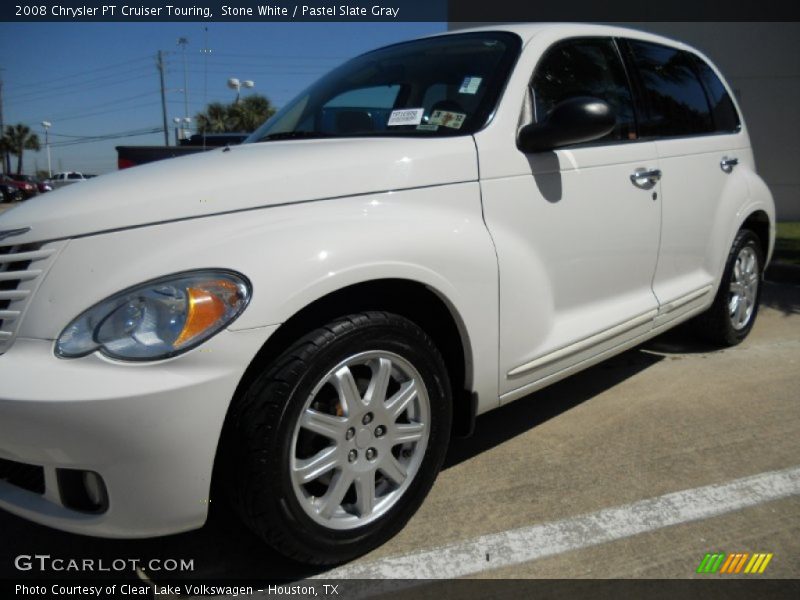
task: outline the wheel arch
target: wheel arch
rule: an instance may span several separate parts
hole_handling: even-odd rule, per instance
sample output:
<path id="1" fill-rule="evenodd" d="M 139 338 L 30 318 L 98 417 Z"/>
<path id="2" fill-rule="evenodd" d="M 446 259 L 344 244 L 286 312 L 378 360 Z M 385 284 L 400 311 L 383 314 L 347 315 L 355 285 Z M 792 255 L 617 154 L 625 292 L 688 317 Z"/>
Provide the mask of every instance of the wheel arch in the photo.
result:
<path id="1" fill-rule="evenodd" d="M 284 321 L 266 341 L 247 367 L 236 389 L 234 399 L 244 392 L 264 368 L 295 341 L 313 329 L 344 315 L 373 310 L 392 312 L 413 321 L 432 337 L 442 355 L 447 368 L 453 393 L 453 434 L 466 436 L 471 432 L 477 408 L 477 398 L 473 388 L 473 363 L 469 336 L 464 323 L 456 308 L 439 291 L 417 281 L 406 279 L 388 278 L 360 282 L 326 293 L 304 306 Z"/>
<path id="2" fill-rule="evenodd" d="M 759 209 L 750 213 L 743 221 L 739 229 L 748 229 L 754 232 L 759 239 L 763 253 L 765 257 L 769 256 L 771 248 L 771 229 L 772 225 L 768 214 L 763 210 Z"/>

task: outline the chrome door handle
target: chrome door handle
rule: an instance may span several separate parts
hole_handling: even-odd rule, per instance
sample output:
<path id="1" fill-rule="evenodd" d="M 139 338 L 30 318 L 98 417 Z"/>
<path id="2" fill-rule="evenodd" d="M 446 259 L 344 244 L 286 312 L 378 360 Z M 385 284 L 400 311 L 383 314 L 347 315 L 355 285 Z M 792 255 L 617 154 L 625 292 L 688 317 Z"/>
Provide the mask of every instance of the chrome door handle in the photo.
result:
<path id="1" fill-rule="evenodd" d="M 738 158 L 724 156 L 720 162 L 720 166 L 723 172 L 727 173 L 731 173 L 733 169 L 739 163 Z"/>
<path id="2" fill-rule="evenodd" d="M 636 186 L 643 189 L 648 190 L 653 188 L 661 178 L 662 174 L 661 169 L 636 169 L 633 174 L 630 175 L 631 182 Z"/>

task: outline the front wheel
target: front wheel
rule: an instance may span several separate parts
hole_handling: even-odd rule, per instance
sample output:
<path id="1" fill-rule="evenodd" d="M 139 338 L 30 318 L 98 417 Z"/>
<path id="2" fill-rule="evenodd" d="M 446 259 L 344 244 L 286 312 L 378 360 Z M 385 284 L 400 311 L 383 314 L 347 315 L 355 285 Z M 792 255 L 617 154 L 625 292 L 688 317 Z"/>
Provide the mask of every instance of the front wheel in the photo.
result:
<path id="1" fill-rule="evenodd" d="M 761 284 L 761 277 L 764 266 L 764 254 L 758 237 L 750 230 L 742 229 L 736 235 L 727 260 L 722 279 L 713 304 L 707 311 L 697 318 L 698 330 L 705 339 L 716 345 L 731 346 L 738 344 L 748 335 L 754 324 L 758 310 Z"/>
<path id="2" fill-rule="evenodd" d="M 231 423 L 235 431 L 228 439 L 235 447 L 228 465 L 233 504 L 246 524 L 279 552 L 302 561 L 322 564 L 341 562 L 371 550 L 396 533 L 414 513 L 427 494 L 442 463 L 448 443 L 452 410 L 449 383 L 443 360 L 431 339 L 417 325 L 398 315 L 375 312 L 342 317 L 310 333 L 282 354 L 249 388 L 233 407 Z"/>

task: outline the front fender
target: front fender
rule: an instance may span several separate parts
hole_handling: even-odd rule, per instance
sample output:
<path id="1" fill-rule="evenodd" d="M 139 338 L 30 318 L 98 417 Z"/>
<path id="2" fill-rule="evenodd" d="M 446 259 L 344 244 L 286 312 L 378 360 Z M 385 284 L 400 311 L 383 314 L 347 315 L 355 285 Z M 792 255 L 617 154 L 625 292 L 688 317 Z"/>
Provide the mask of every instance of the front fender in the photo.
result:
<path id="1" fill-rule="evenodd" d="M 287 205 L 161 224 L 74 239 L 66 245 L 33 299 L 19 329 L 19 337 L 55 339 L 71 320 L 94 304 L 127 287 L 168 274 L 199 268 L 224 268 L 241 272 L 251 280 L 254 291 L 249 307 L 231 327 L 235 331 L 280 324 L 317 299 L 347 286 L 377 279 L 405 279 L 427 285 L 445 301 L 462 327 L 473 363 L 473 387 L 486 402 L 497 402 L 497 368 L 498 278 L 495 251 L 482 217 L 478 182 L 464 183 Z"/>

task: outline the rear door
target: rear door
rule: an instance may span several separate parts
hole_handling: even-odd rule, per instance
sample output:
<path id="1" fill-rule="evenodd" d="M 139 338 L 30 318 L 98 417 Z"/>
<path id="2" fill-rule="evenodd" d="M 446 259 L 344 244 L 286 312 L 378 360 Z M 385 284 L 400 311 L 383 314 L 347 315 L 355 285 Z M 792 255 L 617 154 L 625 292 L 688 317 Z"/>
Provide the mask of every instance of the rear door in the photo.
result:
<path id="1" fill-rule="evenodd" d="M 733 185 L 737 160 L 747 160 L 749 153 L 745 136 L 739 135 L 740 123 L 736 110 L 725 88 L 711 69 L 697 56 L 681 49 L 637 40 L 626 40 L 630 70 L 635 75 L 644 110 L 640 125 L 641 136 L 655 140 L 661 172 L 661 209 L 662 213 L 659 258 L 653 282 L 653 290 L 662 307 L 659 321 L 666 321 L 706 303 L 713 292 L 712 286 L 720 271 L 718 241 L 713 237 L 714 223 L 722 207 L 726 186 Z"/>

